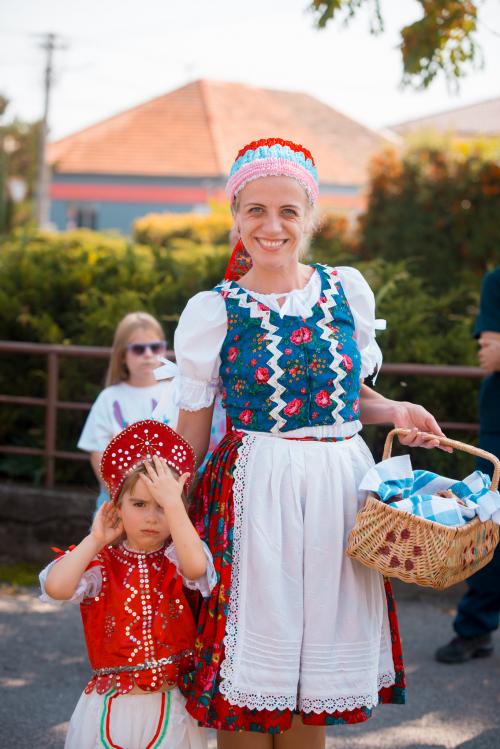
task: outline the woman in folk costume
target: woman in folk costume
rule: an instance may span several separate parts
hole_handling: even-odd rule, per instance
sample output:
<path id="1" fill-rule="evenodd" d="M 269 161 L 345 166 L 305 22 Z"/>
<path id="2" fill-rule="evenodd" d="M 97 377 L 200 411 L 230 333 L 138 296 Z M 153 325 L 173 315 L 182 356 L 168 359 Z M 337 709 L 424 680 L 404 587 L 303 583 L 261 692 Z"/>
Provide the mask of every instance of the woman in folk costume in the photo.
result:
<path id="1" fill-rule="evenodd" d="M 374 295 L 360 273 L 352 268 L 302 264 L 299 259 L 313 228 L 313 208 L 318 195 L 317 171 L 311 154 L 302 146 L 276 138 L 251 143 L 239 152 L 226 187 L 240 239 L 234 251 L 226 281 L 192 298 L 183 312 L 174 338 L 180 377 L 178 429 L 202 460 L 207 445 L 214 397 L 220 386 L 232 428 L 212 455 L 196 494 L 193 518 L 198 531 L 212 551 L 219 579 L 199 619 L 194 695 L 188 701 L 188 711 L 203 724 L 218 729 L 219 748 L 324 747 L 325 725 L 365 721 L 378 702 L 404 702 L 404 673 L 391 587 L 379 575 L 345 556 L 346 539 L 364 498 L 357 485 L 374 461 L 359 433 L 363 423 L 385 423 L 413 428 L 407 444 L 435 447 L 437 440 L 421 433 L 443 434 L 432 416 L 418 405 L 389 401 L 363 385 L 363 378 L 378 370 L 382 357 L 375 340 Z"/>

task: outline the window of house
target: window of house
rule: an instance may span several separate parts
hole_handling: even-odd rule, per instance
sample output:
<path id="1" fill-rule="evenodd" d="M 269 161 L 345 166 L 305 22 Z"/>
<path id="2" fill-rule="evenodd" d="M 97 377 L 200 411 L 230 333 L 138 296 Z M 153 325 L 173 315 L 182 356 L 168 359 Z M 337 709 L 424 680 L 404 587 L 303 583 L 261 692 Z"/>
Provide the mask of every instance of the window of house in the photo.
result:
<path id="1" fill-rule="evenodd" d="M 96 230 L 98 225 L 97 216 L 97 209 L 91 205 L 77 206 L 75 217 L 76 228 L 86 228 Z"/>

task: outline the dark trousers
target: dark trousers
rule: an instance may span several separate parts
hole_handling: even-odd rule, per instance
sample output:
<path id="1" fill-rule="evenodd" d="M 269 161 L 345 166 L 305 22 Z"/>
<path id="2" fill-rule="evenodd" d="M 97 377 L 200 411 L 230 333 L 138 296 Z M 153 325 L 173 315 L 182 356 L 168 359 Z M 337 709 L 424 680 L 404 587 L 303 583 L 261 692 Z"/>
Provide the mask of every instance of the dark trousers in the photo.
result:
<path id="1" fill-rule="evenodd" d="M 474 637 L 487 634 L 497 629 L 499 625 L 500 613 L 500 543 L 490 563 L 467 580 L 468 590 L 458 604 L 457 616 L 454 621 L 454 628 L 458 635 L 465 637 Z M 480 447 L 500 457 L 500 434 L 494 433 L 487 434 L 481 433 Z M 476 467 L 491 476 L 492 472 L 492 464 L 479 458 Z"/>

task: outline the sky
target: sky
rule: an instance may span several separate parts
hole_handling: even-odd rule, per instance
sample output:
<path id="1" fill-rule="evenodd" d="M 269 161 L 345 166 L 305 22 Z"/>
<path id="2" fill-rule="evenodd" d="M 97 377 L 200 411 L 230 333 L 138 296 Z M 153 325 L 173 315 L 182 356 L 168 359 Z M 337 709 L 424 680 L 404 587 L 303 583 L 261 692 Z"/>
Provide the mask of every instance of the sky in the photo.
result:
<path id="1" fill-rule="evenodd" d="M 500 0 L 482 0 L 478 40 L 483 50 L 484 66 L 461 81 L 459 93 L 449 90 L 444 80 L 435 81 L 426 92 L 400 88 L 402 65 L 398 48 L 400 27 L 419 18 L 418 0 L 381 0 L 386 32 L 376 37 L 369 35 L 369 9 L 363 10 L 347 28 L 335 23 L 322 30 L 315 29 L 312 14 L 307 11 L 309 0 L 83 0 L 0 0 L 0 92 L 9 98 L 8 120 L 16 115 L 29 121 L 42 116 L 44 52 L 39 46 L 44 33 L 57 33 L 59 49 L 55 53 L 49 124 L 52 141 L 199 78 L 240 82 L 261 87 L 306 92 L 370 127 L 377 129 L 396 123 L 464 105 L 500 95 Z"/>

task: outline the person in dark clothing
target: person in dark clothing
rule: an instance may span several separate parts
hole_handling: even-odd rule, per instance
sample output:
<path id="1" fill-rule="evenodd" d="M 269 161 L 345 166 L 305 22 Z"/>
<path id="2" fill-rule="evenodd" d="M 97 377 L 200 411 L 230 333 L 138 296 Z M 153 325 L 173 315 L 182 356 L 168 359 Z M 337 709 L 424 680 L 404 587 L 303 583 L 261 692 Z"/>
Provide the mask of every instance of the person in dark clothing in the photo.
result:
<path id="1" fill-rule="evenodd" d="M 468 590 L 459 602 L 456 616 L 453 624 L 456 635 L 448 644 L 437 649 L 435 656 L 437 661 L 445 663 L 463 663 L 472 658 L 490 656 L 493 652 L 492 632 L 498 628 L 500 619 L 500 543 L 490 563 L 467 580 Z M 481 385 L 479 405 L 480 435 L 479 447 L 500 458 L 500 266 L 484 276 L 481 293 L 479 313 L 473 334 L 479 339 L 479 364 L 487 374 Z M 479 457 L 476 468 L 492 476 L 493 464 Z"/>

